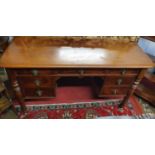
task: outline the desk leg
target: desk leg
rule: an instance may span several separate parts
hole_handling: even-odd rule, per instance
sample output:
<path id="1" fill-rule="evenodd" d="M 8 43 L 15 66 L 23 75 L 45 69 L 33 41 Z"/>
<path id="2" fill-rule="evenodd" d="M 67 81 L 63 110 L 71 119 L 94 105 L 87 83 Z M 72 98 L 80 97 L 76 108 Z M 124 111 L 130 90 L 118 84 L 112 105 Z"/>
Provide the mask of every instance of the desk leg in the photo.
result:
<path id="1" fill-rule="evenodd" d="M 16 98 L 18 101 L 20 105 L 23 112 L 25 113 L 26 112 L 26 108 L 23 97 L 22 93 L 17 80 L 14 80 L 12 86 L 13 84 L 14 93 L 15 91 Z"/>
<path id="2" fill-rule="evenodd" d="M 138 76 L 131 89 L 130 89 L 125 97 L 122 102 L 119 106 L 119 108 L 122 108 L 128 101 L 131 95 L 133 95 L 133 94 L 140 82 L 144 76 L 144 74 L 145 74 L 147 70 L 146 69 L 142 69 Z"/>
<path id="3" fill-rule="evenodd" d="M 133 95 L 133 94 L 136 89 L 138 85 L 138 82 L 135 82 L 132 87 L 128 92 L 126 96 L 125 96 L 123 100 L 119 106 L 119 108 L 121 108 L 126 104 L 127 104 L 128 101 L 131 95 Z"/>

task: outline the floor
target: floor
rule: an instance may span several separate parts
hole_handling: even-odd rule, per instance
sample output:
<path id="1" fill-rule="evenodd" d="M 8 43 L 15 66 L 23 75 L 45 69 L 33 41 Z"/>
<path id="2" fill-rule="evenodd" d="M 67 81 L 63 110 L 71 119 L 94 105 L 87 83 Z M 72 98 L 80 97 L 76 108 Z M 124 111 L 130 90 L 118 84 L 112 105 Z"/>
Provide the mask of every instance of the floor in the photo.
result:
<path id="1" fill-rule="evenodd" d="M 16 114 L 10 109 L 9 109 L 4 112 L 6 113 L 3 113 L 0 117 L 0 119 L 17 119 L 18 118 Z"/>
<path id="2" fill-rule="evenodd" d="M 152 106 L 145 101 L 140 98 L 137 98 L 139 102 L 142 106 L 145 114 L 155 114 L 155 107 Z M 18 118 L 14 112 L 10 109 L 7 110 L 7 111 L 0 116 L 0 119 L 17 119 Z"/>

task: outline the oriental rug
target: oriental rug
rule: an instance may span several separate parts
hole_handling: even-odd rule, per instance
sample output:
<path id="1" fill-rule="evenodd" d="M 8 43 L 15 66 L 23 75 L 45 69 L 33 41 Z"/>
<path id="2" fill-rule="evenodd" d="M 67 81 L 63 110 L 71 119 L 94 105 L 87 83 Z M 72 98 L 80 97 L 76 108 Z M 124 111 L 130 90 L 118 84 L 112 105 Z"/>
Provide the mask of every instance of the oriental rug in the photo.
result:
<path id="1" fill-rule="evenodd" d="M 27 105 L 27 111 L 26 115 L 24 115 L 21 113 L 20 112 L 20 107 L 16 106 L 17 110 L 20 114 L 20 118 L 33 119 L 94 119 L 107 117 L 112 116 L 138 116 L 143 114 L 143 111 L 141 107 L 134 97 L 131 97 L 128 103 L 123 108 L 119 108 L 118 105 L 119 105 L 121 101 L 120 99 L 108 100 L 99 101 L 93 102 L 89 102 L 69 103 L 49 104 L 31 105 Z"/>

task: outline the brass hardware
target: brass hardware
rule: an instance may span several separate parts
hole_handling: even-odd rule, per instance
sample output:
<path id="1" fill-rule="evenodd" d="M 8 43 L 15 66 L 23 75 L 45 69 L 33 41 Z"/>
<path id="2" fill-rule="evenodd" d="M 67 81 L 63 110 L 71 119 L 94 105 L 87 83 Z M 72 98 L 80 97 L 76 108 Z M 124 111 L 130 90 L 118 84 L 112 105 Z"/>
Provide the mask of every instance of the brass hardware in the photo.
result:
<path id="1" fill-rule="evenodd" d="M 80 70 L 80 73 L 81 75 L 84 74 L 84 70 Z"/>
<path id="2" fill-rule="evenodd" d="M 36 86 L 40 86 L 41 81 L 39 80 L 35 80 L 34 82 Z"/>
<path id="3" fill-rule="evenodd" d="M 36 95 L 40 97 L 41 95 L 42 97 L 42 91 L 41 90 L 37 90 L 36 93 Z"/>
<path id="4" fill-rule="evenodd" d="M 34 70 L 36 69 L 32 70 L 32 74 L 33 76 L 37 76 L 38 74 L 38 70 Z"/>
<path id="5" fill-rule="evenodd" d="M 117 82 L 118 85 L 121 85 L 123 81 L 122 79 L 118 79 Z"/>
<path id="6" fill-rule="evenodd" d="M 139 85 L 140 83 L 140 81 L 135 81 L 134 83 L 135 85 Z"/>
<path id="7" fill-rule="evenodd" d="M 127 74 L 126 73 L 126 69 L 123 69 L 121 73 L 123 75 Z"/>
<path id="8" fill-rule="evenodd" d="M 115 90 L 117 89 L 113 90 L 113 94 L 116 95 L 117 94 L 117 90 Z"/>

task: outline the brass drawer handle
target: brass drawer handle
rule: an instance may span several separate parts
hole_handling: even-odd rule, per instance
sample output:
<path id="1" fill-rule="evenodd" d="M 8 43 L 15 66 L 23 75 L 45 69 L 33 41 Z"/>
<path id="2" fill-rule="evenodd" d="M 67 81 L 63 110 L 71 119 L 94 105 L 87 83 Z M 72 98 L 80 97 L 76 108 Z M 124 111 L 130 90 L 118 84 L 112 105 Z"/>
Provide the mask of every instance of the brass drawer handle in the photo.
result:
<path id="1" fill-rule="evenodd" d="M 126 73 L 126 69 L 123 69 L 121 73 L 123 75 L 127 74 Z"/>
<path id="2" fill-rule="evenodd" d="M 118 79 L 117 82 L 118 85 L 121 85 L 123 81 L 122 79 Z"/>
<path id="3" fill-rule="evenodd" d="M 113 90 L 113 95 L 116 95 L 117 94 L 117 90 L 115 90 L 117 89 Z"/>
<path id="4" fill-rule="evenodd" d="M 34 82 L 36 86 L 40 86 L 41 82 L 40 80 L 35 80 Z"/>
<path id="5" fill-rule="evenodd" d="M 80 70 L 80 74 L 83 75 L 84 74 L 84 70 Z"/>
<path id="6" fill-rule="evenodd" d="M 36 69 L 32 70 L 32 75 L 34 76 L 38 76 L 38 70 L 34 70 Z"/>
<path id="7" fill-rule="evenodd" d="M 41 90 L 37 90 L 36 93 L 36 95 L 40 97 L 41 95 L 42 97 L 42 91 Z"/>

